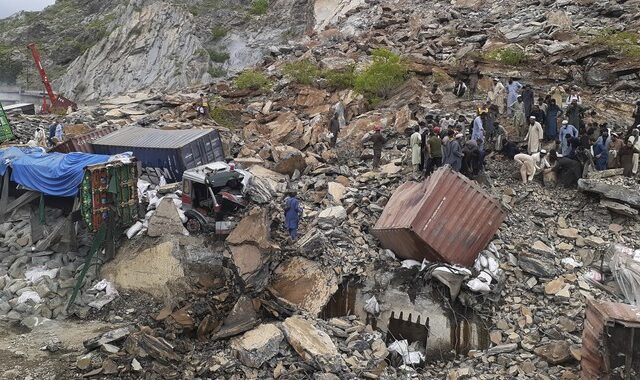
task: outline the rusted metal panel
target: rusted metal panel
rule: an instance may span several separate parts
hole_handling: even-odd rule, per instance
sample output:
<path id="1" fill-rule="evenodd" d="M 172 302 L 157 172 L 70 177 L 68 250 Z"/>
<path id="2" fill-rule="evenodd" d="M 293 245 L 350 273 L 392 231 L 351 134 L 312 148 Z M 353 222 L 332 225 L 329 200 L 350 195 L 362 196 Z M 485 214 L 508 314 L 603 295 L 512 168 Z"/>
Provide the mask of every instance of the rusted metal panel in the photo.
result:
<path id="1" fill-rule="evenodd" d="M 634 379 L 640 377 L 640 308 L 627 304 L 588 300 L 587 302 L 586 315 L 583 332 L 581 363 L 582 370 L 581 379 L 594 380 L 624 379 L 629 378 Z"/>
<path id="2" fill-rule="evenodd" d="M 103 128 L 94 130 L 71 138 L 63 143 L 56 146 L 49 151 L 55 152 L 66 153 L 75 152 L 94 153 L 91 143 L 100 137 L 105 136 L 117 130 L 117 126 L 108 126 Z"/>
<path id="3" fill-rule="evenodd" d="M 383 246 L 390 249 L 403 258 L 452 263 L 468 266 L 472 266 L 478 254 L 490 241 L 504 220 L 505 214 L 499 203 L 488 195 L 485 191 L 472 181 L 447 167 L 438 170 L 421 183 L 409 182 L 402 185 L 394 192 L 372 232 L 381 242 Z"/>

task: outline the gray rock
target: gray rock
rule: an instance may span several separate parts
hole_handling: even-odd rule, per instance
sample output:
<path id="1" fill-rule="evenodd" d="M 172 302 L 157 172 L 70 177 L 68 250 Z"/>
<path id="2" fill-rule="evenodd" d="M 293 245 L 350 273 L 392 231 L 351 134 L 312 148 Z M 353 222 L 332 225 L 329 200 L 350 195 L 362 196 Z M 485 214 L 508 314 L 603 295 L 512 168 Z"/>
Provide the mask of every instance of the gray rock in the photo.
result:
<path id="1" fill-rule="evenodd" d="M 629 204 L 630 205 L 635 208 L 640 208 L 640 194 L 636 191 L 621 186 L 608 184 L 597 180 L 585 179 L 578 179 L 578 188 L 583 191 L 595 193 L 607 198 Z"/>
<path id="2" fill-rule="evenodd" d="M 535 276 L 540 277 L 545 277 L 547 278 L 556 276 L 557 270 L 553 261 L 546 258 L 541 257 L 537 257 L 526 255 L 520 255 L 518 258 L 518 266 L 524 271 Z"/>

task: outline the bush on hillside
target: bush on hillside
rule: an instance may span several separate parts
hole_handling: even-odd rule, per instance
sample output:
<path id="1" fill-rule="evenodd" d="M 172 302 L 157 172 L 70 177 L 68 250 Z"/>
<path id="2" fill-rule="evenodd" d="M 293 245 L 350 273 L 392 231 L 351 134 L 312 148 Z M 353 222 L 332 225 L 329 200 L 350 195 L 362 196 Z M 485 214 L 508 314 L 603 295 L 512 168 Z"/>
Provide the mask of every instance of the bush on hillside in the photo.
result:
<path id="1" fill-rule="evenodd" d="M 363 95 L 372 103 L 376 103 L 383 99 L 387 99 L 393 89 L 397 88 L 404 83 L 408 76 L 408 70 L 406 65 L 402 60 L 400 56 L 387 49 L 375 49 L 372 53 L 373 63 L 362 72 L 356 75 L 354 82 L 354 87 L 356 91 Z"/>
<path id="2" fill-rule="evenodd" d="M 263 90 L 267 90 L 271 87 L 272 83 L 266 75 L 261 72 L 254 70 L 246 70 L 237 76 L 234 81 L 236 88 L 240 89 Z"/>

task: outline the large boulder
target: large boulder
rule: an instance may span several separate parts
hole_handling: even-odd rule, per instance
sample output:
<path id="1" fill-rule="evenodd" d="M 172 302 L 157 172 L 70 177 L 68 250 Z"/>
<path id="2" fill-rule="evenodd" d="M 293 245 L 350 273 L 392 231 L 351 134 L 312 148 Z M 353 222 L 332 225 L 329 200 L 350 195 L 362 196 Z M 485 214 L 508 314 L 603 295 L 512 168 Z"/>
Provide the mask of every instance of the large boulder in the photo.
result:
<path id="1" fill-rule="evenodd" d="M 334 271 L 323 267 L 316 262 L 300 257 L 295 257 L 283 263 L 274 271 L 270 286 L 276 295 L 297 307 L 309 313 L 314 316 L 318 315 L 338 288 L 338 279 Z"/>
<path id="2" fill-rule="evenodd" d="M 288 146 L 277 146 L 272 149 L 272 153 L 275 163 L 274 171 L 291 176 L 297 170 L 301 172 L 305 169 L 306 163 L 304 153 L 294 147 Z"/>
<path id="3" fill-rule="evenodd" d="M 245 365 L 254 368 L 259 368 L 267 361 L 273 357 L 278 353 L 280 343 L 284 340 L 284 335 L 280 329 L 274 324 L 263 324 L 247 332 L 243 335 L 231 341 L 231 346 L 236 352 L 238 359 Z"/>
<path id="4" fill-rule="evenodd" d="M 283 324 L 283 328 L 288 341 L 295 350 L 305 361 L 310 362 L 322 358 L 331 358 L 338 355 L 337 349 L 327 333 L 318 329 L 309 321 L 300 316 L 293 316 L 285 320 Z"/>

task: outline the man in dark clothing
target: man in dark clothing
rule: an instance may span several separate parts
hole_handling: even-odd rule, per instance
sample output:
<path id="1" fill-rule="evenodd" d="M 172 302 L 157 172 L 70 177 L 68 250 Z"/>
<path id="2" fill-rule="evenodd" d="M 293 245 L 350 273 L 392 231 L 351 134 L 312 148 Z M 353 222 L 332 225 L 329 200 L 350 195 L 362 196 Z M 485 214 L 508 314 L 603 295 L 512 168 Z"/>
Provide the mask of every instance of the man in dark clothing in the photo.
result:
<path id="1" fill-rule="evenodd" d="M 382 150 L 386 141 L 385 137 L 384 137 L 381 132 L 382 127 L 378 125 L 374 127 L 374 133 L 366 137 L 363 142 L 371 141 L 373 144 L 373 168 L 375 169 L 379 168 Z"/>
<path id="2" fill-rule="evenodd" d="M 543 130 L 545 129 L 545 125 L 546 117 L 545 112 L 541 109 L 539 105 L 535 104 L 537 105 L 534 105 L 530 115 L 535 117 L 537 122 L 539 122 L 543 128 Z"/>
<path id="3" fill-rule="evenodd" d="M 422 129 L 421 136 L 421 162 L 419 168 L 421 172 L 427 168 L 429 155 L 428 154 L 427 140 L 429 137 L 429 129 L 424 123 L 420 123 L 420 128 Z"/>
<path id="4" fill-rule="evenodd" d="M 528 84 L 526 85 L 525 85 L 521 95 L 522 97 L 524 109 L 525 116 L 525 120 L 528 120 L 531 115 L 532 108 L 534 101 L 534 93 L 530 85 Z"/>
<path id="5" fill-rule="evenodd" d="M 335 147 L 340 129 L 340 125 L 338 115 L 339 114 L 335 113 L 334 114 L 330 121 L 329 126 L 329 131 L 331 134 L 330 143 L 330 147 Z"/>
<path id="6" fill-rule="evenodd" d="M 468 140 L 462 150 L 463 155 L 462 160 L 462 164 L 461 173 L 468 177 L 478 175 L 482 167 L 482 160 L 481 153 L 478 146 L 477 142 L 474 140 Z"/>
<path id="7" fill-rule="evenodd" d="M 577 186 L 577 182 L 582 176 L 582 166 L 579 161 L 570 159 L 565 157 L 561 157 L 557 159 L 556 165 L 551 169 L 556 173 L 559 183 L 566 187 L 573 187 Z"/>
<path id="8" fill-rule="evenodd" d="M 429 137 L 426 143 L 426 147 L 427 151 L 425 152 L 428 159 L 426 170 L 426 174 L 427 176 L 433 172 L 434 170 L 442 165 L 442 158 L 443 154 L 442 149 L 442 142 L 439 136 L 440 132 L 440 128 L 436 126 L 433 130 L 433 134 Z"/>
<path id="9" fill-rule="evenodd" d="M 515 155 L 516 155 L 520 152 L 517 145 L 512 141 L 508 140 L 504 142 L 502 149 L 502 154 L 506 157 L 512 160 L 514 159 Z"/>
<path id="10" fill-rule="evenodd" d="M 639 99 L 636 103 L 634 111 L 632 115 L 634 118 L 634 122 L 632 128 L 634 128 L 638 125 L 640 124 L 640 101 Z"/>
<path id="11" fill-rule="evenodd" d="M 579 128 L 582 122 L 582 115 L 585 109 L 584 107 L 578 104 L 577 100 L 574 99 L 571 103 L 567 108 L 565 114 L 568 119 L 569 123 L 574 126 Z"/>

